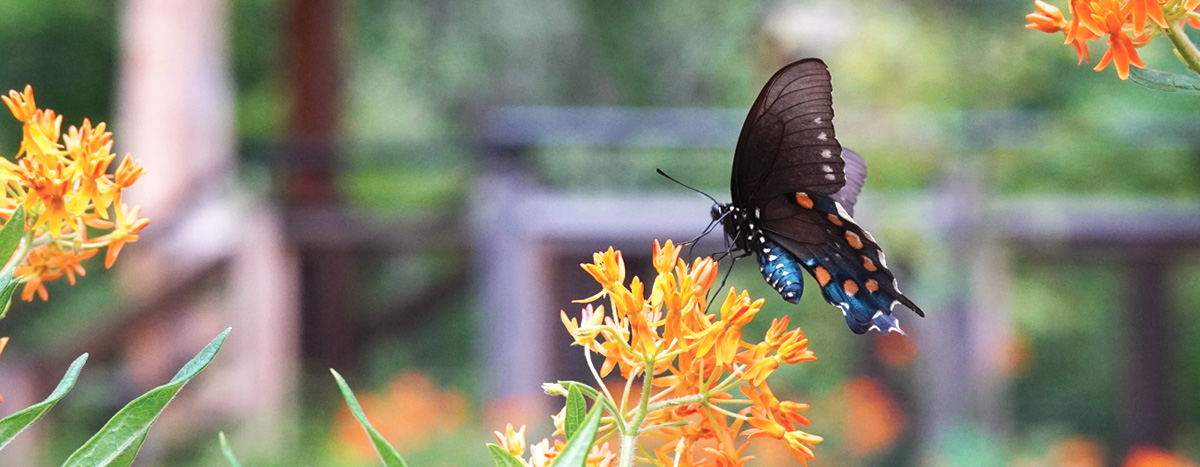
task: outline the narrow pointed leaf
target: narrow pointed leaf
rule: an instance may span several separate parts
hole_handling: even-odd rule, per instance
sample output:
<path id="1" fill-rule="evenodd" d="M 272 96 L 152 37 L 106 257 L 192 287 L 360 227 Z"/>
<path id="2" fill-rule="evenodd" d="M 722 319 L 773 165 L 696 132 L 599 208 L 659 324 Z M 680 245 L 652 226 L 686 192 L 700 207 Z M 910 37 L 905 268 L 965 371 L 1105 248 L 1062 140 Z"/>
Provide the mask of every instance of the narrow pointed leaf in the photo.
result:
<path id="1" fill-rule="evenodd" d="M 6 263 L 16 250 L 25 231 L 24 213 L 23 208 L 19 206 L 0 230 L 0 264 Z"/>
<path id="2" fill-rule="evenodd" d="M 41 402 L 6 417 L 0 421 L 0 449 L 7 445 L 15 436 L 29 426 L 37 422 L 63 397 L 72 389 L 89 355 L 85 353 L 72 362 L 63 378 L 49 396 Z"/>
<path id="3" fill-rule="evenodd" d="M 219 440 L 222 451 L 225 458 L 231 467 L 241 467 L 240 463 L 237 459 L 226 439 L 224 432 L 219 432 Z"/>
<path id="4" fill-rule="evenodd" d="M 0 271 L 0 318 L 6 315 L 11 305 L 11 300 L 16 290 L 20 283 L 19 278 L 7 273 Z"/>
<path id="5" fill-rule="evenodd" d="M 0 230 L 0 265 L 4 264 L 11 260 L 25 232 L 24 212 L 23 207 L 18 206 L 8 221 Z M 8 268 L 0 270 L 0 319 L 6 314 L 11 304 L 11 299 L 19 283 L 18 278 L 13 277 L 17 263 Z"/>
<path id="6" fill-rule="evenodd" d="M 587 415 L 586 401 L 578 385 L 570 385 L 566 402 L 565 410 L 564 431 L 567 439 L 572 439 Z"/>
<path id="7" fill-rule="evenodd" d="M 394 448 L 371 426 L 353 393 L 339 373 L 334 370 L 330 369 L 349 408 L 369 436 L 380 458 L 387 467 L 407 467 L 406 463 Z"/>
<path id="8" fill-rule="evenodd" d="M 1136 83 L 1152 89 L 1170 92 L 1177 92 L 1187 94 L 1200 94 L 1200 76 L 1179 74 L 1150 69 L 1135 68 L 1130 69 L 1130 79 Z"/>
<path id="9" fill-rule="evenodd" d="M 603 409 L 599 404 L 595 404 L 585 419 L 575 437 L 569 439 L 561 452 L 552 465 L 556 467 L 585 467 L 588 453 L 591 448 L 597 434 Z"/>
<path id="10" fill-rule="evenodd" d="M 525 467 L 525 464 L 518 458 L 499 445 L 489 443 L 487 446 L 495 467 Z"/>
<path id="11" fill-rule="evenodd" d="M 167 405 L 184 385 L 202 371 L 214 358 L 231 330 L 227 328 L 181 369 L 170 382 L 146 393 L 132 401 L 119 411 L 90 439 L 66 460 L 63 465 L 71 467 L 93 466 L 102 467 L 124 467 L 131 464 L 142 444 L 149 429 Z"/>

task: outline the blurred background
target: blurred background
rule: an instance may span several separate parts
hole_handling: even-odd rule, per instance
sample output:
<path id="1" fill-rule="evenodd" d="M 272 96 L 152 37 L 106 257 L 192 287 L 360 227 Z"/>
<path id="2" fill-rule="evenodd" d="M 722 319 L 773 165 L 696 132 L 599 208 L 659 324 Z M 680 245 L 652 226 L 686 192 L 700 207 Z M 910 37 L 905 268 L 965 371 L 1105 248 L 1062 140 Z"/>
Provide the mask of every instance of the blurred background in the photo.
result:
<path id="1" fill-rule="evenodd" d="M 1150 90 L 1080 65 L 1061 37 L 1023 29 L 1031 1 L 895 0 L 662 1 L 526 0 L 504 2 L 336 0 L 70 0 L 58 2 L 2 2 L 0 90 L 33 85 L 39 106 L 53 108 L 76 126 L 85 117 L 110 123 L 118 153 L 132 152 L 150 170 L 130 195 L 152 222 L 111 271 L 94 262 L 78 285 L 50 284 L 50 302 L 15 303 L 0 332 L 14 338 L 0 359 L 0 412 L 10 413 L 45 398 L 76 355 L 92 354 L 78 385 L 46 418 L 0 454 L 3 465 L 58 464 L 131 398 L 163 383 L 223 327 L 235 328 L 220 355 L 170 406 L 148 437 L 137 465 L 222 465 L 216 433 L 224 430 L 247 465 L 377 465 L 366 438 L 346 411 L 327 368 L 337 368 L 356 390 L 370 419 L 414 465 L 490 465 L 483 445 L 508 422 L 528 424 L 531 443 L 550 434 L 549 416 L 563 401 L 539 394 L 541 382 L 567 378 L 589 381 L 580 349 L 571 347 L 557 315 L 598 288 L 577 265 L 611 245 L 624 250 L 630 273 L 649 277 L 652 239 L 689 240 L 708 224 L 709 201 L 654 174 L 656 167 L 727 202 L 732 149 L 746 111 L 768 76 L 793 59 L 819 55 L 832 72 L 839 141 L 863 154 L 871 170 L 856 216 L 881 242 L 907 293 L 929 314 L 924 320 L 900 311 L 908 337 L 853 334 L 811 286 L 800 306 L 784 303 L 746 261 L 738 263 L 728 283 L 767 299 L 764 314 L 794 316 L 820 360 L 778 373 L 777 394 L 812 404 L 810 432 L 825 437 L 811 465 L 1188 465 L 1200 456 L 1200 131 L 1198 98 Z M 1184 71 L 1161 38 L 1139 52 L 1153 68 Z M 0 153 L 11 158 L 19 145 L 20 122 L 0 117 Z M 787 453 L 759 450 L 763 466 L 789 464 Z M 721 240 L 712 234 L 695 248 L 696 255 L 718 252 Z"/>

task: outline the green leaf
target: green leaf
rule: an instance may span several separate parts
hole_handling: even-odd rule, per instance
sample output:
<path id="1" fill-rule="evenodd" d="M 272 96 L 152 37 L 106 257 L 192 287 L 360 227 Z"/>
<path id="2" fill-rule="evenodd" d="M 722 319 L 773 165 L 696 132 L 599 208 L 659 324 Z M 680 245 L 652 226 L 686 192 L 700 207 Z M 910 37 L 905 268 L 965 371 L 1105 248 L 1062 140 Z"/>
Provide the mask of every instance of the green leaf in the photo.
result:
<path id="1" fill-rule="evenodd" d="M 18 206 L 10 218 L 0 230 L 0 258 L 3 258 L 0 263 L 6 263 L 16 250 L 25 232 L 25 217 L 23 207 Z"/>
<path id="2" fill-rule="evenodd" d="M 4 418 L 0 423 L 0 449 L 7 445 L 14 437 L 26 428 L 40 420 L 55 404 L 71 390 L 88 357 L 87 352 L 72 362 L 63 378 L 49 396 L 43 401 Z"/>
<path id="3" fill-rule="evenodd" d="M 5 316 L 11 306 L 11 301 L 16 289 L 20 284 L 19 277 L 15 277 L 11 274 L 4 272 L 0 272 L 0 305 L 0 318 Z"/>
<path id="4" fill-rule="evenodd" d="M 565 411 L 564 429 L 567 439 L 573 438 L 580 425 L 584 420 L 587 414 L 587 408 L 585 399 L 578 385 L 570 385 L 566 402 Z"/>
<path id="5" fill-rule="evenodd" d="M 219 441 L 224 456 L 231 467 L 241 467 L 240 463 L 237 459 L 226 439 L 224 432 L 219 432 Z"/>
<path id="6" fill-rule="evenodd" d="M 228 328 L 215 338 L 174 376 L 171 381 L 136 398 L 115 414 L 98 432 L 67 459 L 63 466 L 88 466 L 121 467 L 131 465 L 150 428 L 166 406 L 184 385 L 202 371 L 214 358 L 231 330 Z"/>
<path id="7" fill-rule="evenodd" d="M 1200 76 L 1192 75 L 1184 75 L 1156 70 L 1133 67 L 1130 71 L 1130 79 L 1134 82 L 1149 88 L 1169 92 L 1176 92 L 1188 94 L 1200 94 Z"/>
<path id="8" fill-rule="evenodd" d="M 489 443 L 487 446 L 495 467 L 525 467 L 525 464 L 518 458 L 499 445 Z"/>
<path id="9" fill-rule="evenodd" d="M 332 369 L 330 369 L 352 413 L 370 437 L 380 458 L 387 467 L 407 467 L 407 465 L 395 449 L 371 426 L 361 408 L 353 393 L 339 373 Z"/>
<path id="10" fill-rule="evenodd" d="M 585 467 L 587 455 L 593 444 L 599 427 L 601 415 L 603 410 L 600 404 L 595 404 L 587 416 L 576 436 L 568 440 L 566 444 L 552 465 L 559 467 Z"/>

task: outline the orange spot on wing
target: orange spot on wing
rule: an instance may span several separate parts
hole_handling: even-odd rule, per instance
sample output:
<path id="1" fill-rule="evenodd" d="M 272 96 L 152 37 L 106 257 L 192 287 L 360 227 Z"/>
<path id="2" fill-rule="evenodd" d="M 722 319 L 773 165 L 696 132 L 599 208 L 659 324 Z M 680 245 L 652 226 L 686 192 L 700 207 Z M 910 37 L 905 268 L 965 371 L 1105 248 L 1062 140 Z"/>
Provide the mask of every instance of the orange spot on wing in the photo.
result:
<path id="1" fill-rule="evenodd" d="M 863 267 L 868 271 L 873 272 L 877 271 L 877 268 L 873 261 L 867 256 L 863 256 Z"/>
<path id="2" fill-rule="evenodd" d="M 831 276 L 827 270 L 824 267 L 818 266 L 814 269 L 814 275 L 818 281 L 819 285 L 823 287 L 829 283 L 831 279 Z"/>
<path id="3" fill-rule="evenodd" d="M 828 217 L 829 221 L 833 224 L 837 226 L 841 226 L 844 224 L 841 220 L 837 215 L 833 214 L 829 214 Z"/>
<path id="4" fill-rule="evenodd" d="M 853 248 L 858 249 L 862 249 L 863 245 L 861 239 L 858 235 L 850 231 L 846 231 L 845 237 L 847 241 Z"/>
<path id="5" fill-rule="evenodd" d="M 814 204 L 811 198 L 807 194 L 803 193 L 796 193 L 795 198 L 798 204 L 805 208 L 809 209 L 813 208 Z"/>
<path id="6" fill-rule="evenodd" d="M 846 280 L 843 285 L 843 287 L 847 294 L 851 295 L 855 295 L 859 291 L 859 287 L 857 283 L 852 280 Z"/>
<path id="7" fill-rule="evenodd" d="M 876 292 L 879 288 L 878 282 L 873 279 L 868 279 L 864 284 L 865 288 L 870 292 Z"/>

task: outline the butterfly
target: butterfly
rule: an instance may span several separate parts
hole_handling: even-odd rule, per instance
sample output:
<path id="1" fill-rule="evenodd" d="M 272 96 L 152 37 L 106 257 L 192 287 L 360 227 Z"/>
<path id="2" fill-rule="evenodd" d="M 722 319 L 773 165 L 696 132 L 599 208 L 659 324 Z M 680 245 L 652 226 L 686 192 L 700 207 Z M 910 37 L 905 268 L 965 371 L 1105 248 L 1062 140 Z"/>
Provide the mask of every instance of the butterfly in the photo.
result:
<path id="1" fill-rule="evenodd" d="M 749 112 L 737 142 L 731 177 L 731 204 L 713 204 L 712 219 L 721 224 L 734 250 L 755 254 L 764 279 L 788 302 L 799 303 L 805 282 L 799 270 L 803 268 L 816 280 L 826 301 L 841 310 L 851 330 L 858 335 L 870 330 L 903 332 L 891 310 L 900 303 L 923 318 L 924 312 L 899 291 L 894 274 L 888 269 L 884 253 L 869 232 L 857 225 L 852 218 L 853 209 L 866 177 L 866 164 L 860 155 L 841 146 L 834 133 L 831 75 L 823 61 L 811 57 L 784 66 L 767 82 Z"/>

